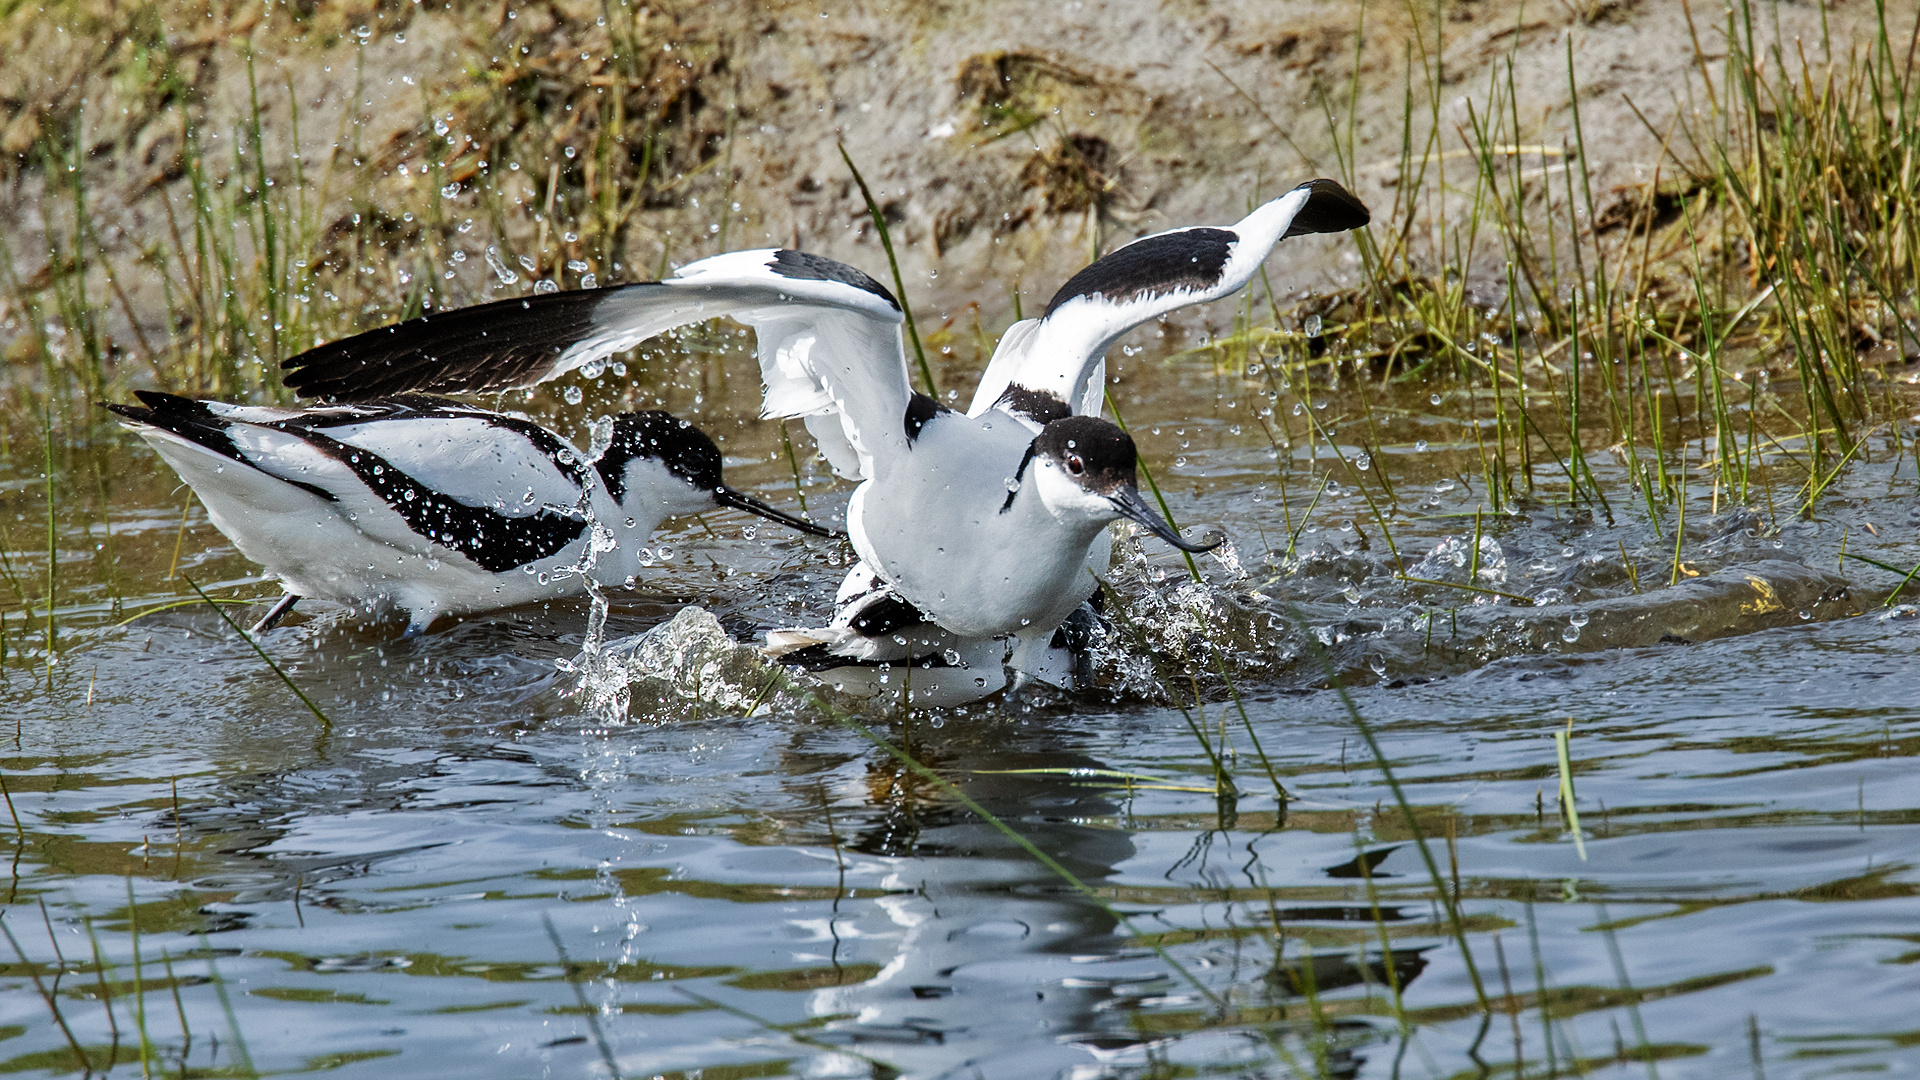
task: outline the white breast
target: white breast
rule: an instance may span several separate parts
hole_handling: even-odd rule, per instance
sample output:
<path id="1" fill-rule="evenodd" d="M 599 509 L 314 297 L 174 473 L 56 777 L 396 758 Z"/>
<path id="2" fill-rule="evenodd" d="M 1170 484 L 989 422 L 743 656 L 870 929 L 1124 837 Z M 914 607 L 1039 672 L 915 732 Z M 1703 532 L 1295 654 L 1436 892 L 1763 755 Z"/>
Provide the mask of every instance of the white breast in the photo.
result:
<path id="1" fill-rule="evenodd" d="M 1067 525 L 1054 518 L 1030 492 L 1003 514 L 1011 482 L 1033 437 L 1030 430 L 1005 414 L 994 410 L 976 419 L 945 413 L 926 423 L 910 453 L 883 464 L 881 474 L 861 487 L 849 509 L 849 530 L 857 551 L 909 601 L 949 631 L 968 637 L 992 637 L 1041 629 L 1049 632 L 1086 597 L 1092 583 L 1086 576 L 1088 549 L 1101 532 L 1099 524 Z"/>

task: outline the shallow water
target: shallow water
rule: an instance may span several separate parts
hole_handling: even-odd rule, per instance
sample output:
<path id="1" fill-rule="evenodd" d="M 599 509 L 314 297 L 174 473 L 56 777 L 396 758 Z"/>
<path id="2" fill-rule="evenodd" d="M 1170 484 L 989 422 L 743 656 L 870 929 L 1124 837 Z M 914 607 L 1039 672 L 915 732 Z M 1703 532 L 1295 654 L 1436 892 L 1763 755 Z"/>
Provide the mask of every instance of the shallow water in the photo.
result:
<path id="1" fill-rule="evenodd" d="M 330 722 L 322 723 L 183 582 L 223 597 L 273 593 L 210 527 L 144 447 L 114 433 L 66 449 L 55 479 L 58 662 L 45 658 L 46 495 L 35 448 L 16 442 L 2 482 L 9 608 L 0 765 L 16 819 L 0 979 L 0 1072 L 79 1072 L 68 1035 L 115 1075 L 136 1075 L 143 1031 L 165 1075 L 316 1071 L 409 1076 L 772 1076 L 1511 1075 L 1807 1076 L 1920 1073 L 1920 782 L 1920 611 L 1884 600 L 1900 578 L 1841 552 L 1907 568 L 1920 561 L 1915 465 L 1882 436 L 1804 520 L 1789 513 L 1801 475 L 1781 457 L 1743 510 L 1700 481 L 1675 563 L 1672 515 L 1653 528 L 1603 447 L 1589 447 L 1613 512 L 1568 504 L 1552 463 L 1537 462 L 1535 497 L 1513 514 L 1483 516 L 1471 434 L 1419 386 L 1374 391 L 1373 469 L 1357 476 L 1294 421 L 1292 447 L 1274 448 L 1255 415 L 1257 381 L 1129 359 L 1115 393 L 1181 522 L 1220 522 L 1234 539 L 1232 560 L 1202 559 L 1203 587 L 1163 548 L 1123 550 L 1098 693 L 859 717 L 1059 863 L 1090 895 L 860 734 L 817 709 L 777 697 L 743 719 L 736 685 L 641 698 L 629 722 L 585 715 L 556 664 L 581 650 L 586 604 L 506 612 L 408 640 L 314 604 L 264 643 Z M 656 537 L 665 560 L 613 604 L 612 633 L 638 634 L 697 602 L 739 637 L 820 614 L 847 563 L 844 550 L 718 514 Z M 691 349 L 636 363 L 637 404 L 669 406 L 722 436 L 734 484 L 791 504 L 794 480 L 776 425 L 755 422 L 746 362 Z M 1350 460 L 1366 420 L 1350 384 L 1315 394 Z M 1361 486 L 1386 471 L 1398 498 L 1386 515 L 1407 575 L 1452 586 L 1402 582 Z M 1569 725 L 1580 843 L 1561 816 L 1553 732 Z M 1431 874 L 1353 713 L 1365 719 L 1428 840 Z M 837 515 L 848 493 L 802 459 L 810 512 Z M 611 375 L 562 416 L 574 422 L 616 400 Z M 1465 947 L 1447 926 L 1433 874 L 1458 904 Z M 1222 798 L 1212 748 L 1239 794 Z"/>

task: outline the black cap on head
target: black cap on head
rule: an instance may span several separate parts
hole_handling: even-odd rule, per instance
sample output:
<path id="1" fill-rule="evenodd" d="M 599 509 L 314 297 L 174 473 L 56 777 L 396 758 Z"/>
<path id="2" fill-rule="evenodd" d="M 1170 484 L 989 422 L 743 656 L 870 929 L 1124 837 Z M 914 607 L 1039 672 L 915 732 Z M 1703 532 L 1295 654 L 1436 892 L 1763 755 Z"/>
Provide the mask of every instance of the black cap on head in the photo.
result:
<path id="1" fill-rule="evenodd" d="M 697 427 L 664 411 L 654 410 L 621 414 L 615 418 L 611 442 L 595 465 L 608 492 L 617 502 L 624 497 L 626 465 L 635 457 L 656 458 L 671 472 L 699 490 L 714 491 L 722 486 L 722 460 L 720 452 L 711 439 Z"/>
<path id="2" fill-rule="evenodd" d="M 1116 513 L 1140 523 L 1155 535 L 1186 552 L 1203 552 L 1218 546 L 1223 539 L 1206 544 L 1190 544 L 1140 497 L 1136 484 L 1137 450 L 1130 436 L 1114 424 L 1098 417 L 1075 415 L 1049 422 L 1030 446 L 1029 455 L 1040 455 L 1057 462 L 1062 471 L 1087 491 L 1106 497 Z"/>
<path id="3" fill-rule="evenodd" d="M 624 498 L 626 466 L 636 457 L 657 459 L 674 475 L 686 481 L 692 489 L 709 494 L 717 505 L 742 509 L 812 535 L 837 538 L 842 534 L 781 511 L 722 483 L 722 455 L 715 443 L 701 429 L 662 410 L 624 413 L 615 418 L 612 439 L 596 466 L 609 494 L 618 502 Z"/>
<path id="4" fill-rule="evenodd" d="M 1137 453 L 1133 439 L 1115 424 L 1097 417 L 1076 415 L 1049 422 L 1034 440 L 1033 453 L 1056 460 L 1065 473 L 1090 491 L 1108 495 L 1121 487 L 1132 488 L 1136 482 Z"/>

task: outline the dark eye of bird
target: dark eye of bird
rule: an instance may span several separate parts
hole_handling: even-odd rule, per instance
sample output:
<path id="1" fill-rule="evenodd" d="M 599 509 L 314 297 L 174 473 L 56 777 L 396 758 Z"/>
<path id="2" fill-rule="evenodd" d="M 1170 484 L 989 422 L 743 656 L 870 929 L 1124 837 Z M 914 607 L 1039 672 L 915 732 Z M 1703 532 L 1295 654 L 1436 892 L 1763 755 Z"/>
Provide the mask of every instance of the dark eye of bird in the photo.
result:
<path id="1" fill-rule="evenodd" d="M 1085 469 L 1084 463 L 1081 457 L 1077 455 L 1069 455 L 1066 459 L 1066 466 L 1069 472 L 1076 476 L 1084 473 Z"/>

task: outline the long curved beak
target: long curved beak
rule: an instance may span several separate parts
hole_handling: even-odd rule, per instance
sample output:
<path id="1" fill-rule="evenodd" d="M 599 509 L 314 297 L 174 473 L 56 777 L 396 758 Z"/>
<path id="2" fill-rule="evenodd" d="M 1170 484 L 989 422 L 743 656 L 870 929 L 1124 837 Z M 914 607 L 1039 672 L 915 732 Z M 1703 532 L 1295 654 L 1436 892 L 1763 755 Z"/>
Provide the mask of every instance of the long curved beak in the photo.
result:
<path id="1" fill-rule="evenodd" d="M 1192 544 L 1186 541 L 1154 510 L 1145 503 L 1135 486 L 1129 484 L 1107 497 L 1120 514 L 1142 525 L 1153 534 L 1179 549 L 1191 553 L 1201 553 L 1213 550 L 1226 540 L 1224 536 L 1206 544 Z"/>
<path id="2" fill-rule="evenodd" d="M 738 508 L 811 535 L 835 539 L 845 539 L 844 533 L 818 525 L 801 518 L 786 513 L 723 484 L 714 491 L 714 500 L 722 506 Z"/>

